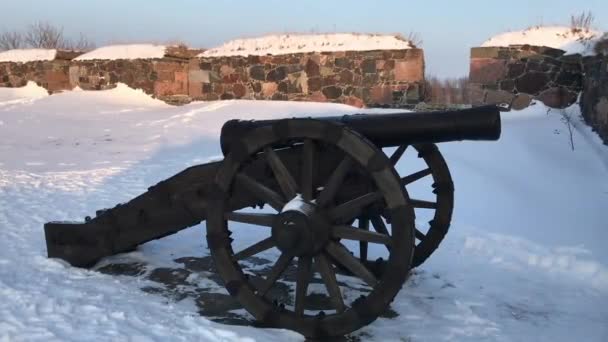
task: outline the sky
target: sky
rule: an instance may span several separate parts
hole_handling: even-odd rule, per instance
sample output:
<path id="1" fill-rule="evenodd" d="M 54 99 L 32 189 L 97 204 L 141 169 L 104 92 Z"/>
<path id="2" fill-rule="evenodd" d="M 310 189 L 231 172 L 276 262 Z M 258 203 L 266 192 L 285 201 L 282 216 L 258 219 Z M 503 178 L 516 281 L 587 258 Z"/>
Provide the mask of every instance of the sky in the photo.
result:
<path id="1" fill-rule="evenodd" d="M 591 10 L 595 18 L 594 26 L 600 30 L 608 30 L 608 0 L 510 0 L 506 1 L 480 0 L 441 1 L 435 0 L 400 1 L 396 0 L 359 1 L 303 0 L 296 1 L 262 0 L 251 1 L 221 0 L 213 1 L 191 0 L 51 0 L 0 0 L 0 11 L 11 15 L 2 15 L 0 30 L 22 29 L 37 21 L 46 21 L 63 27 L 66 36 L 77 36 L 81 32 L 100 45 L 116 43 L 149 42 L 161 43 L 181 41 L 195 47 L 211 48 L 231 39 L 275 33 L 348 32 L 402 34 L 406 36 L 413 32 L 422 40 L 426 63 L 426 74 L 442 77 L 457 77 L 467 75 L 470 48 L 479 45 L 491 36 L 505 31 L 518 30 L 535 25 L 568 25 L 571 15 Z"/>

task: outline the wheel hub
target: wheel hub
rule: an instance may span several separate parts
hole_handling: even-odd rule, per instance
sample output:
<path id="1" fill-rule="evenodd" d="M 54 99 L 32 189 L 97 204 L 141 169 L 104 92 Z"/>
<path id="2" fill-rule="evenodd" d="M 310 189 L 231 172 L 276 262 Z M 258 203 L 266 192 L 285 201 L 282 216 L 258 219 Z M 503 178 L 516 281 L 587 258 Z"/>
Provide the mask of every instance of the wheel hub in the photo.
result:
<path id="1" fill-rule="evenodd" d="M 317 212 L 316 207 L 313 203 L 305 201 L 298 195 L 286 204 L 280 213 L 278 214 L 272 227 L 272 237 L 278 249 L 285 253 L 296 256 L 311 255 L 317 254 L 329 239 L 329 226 Z"/>

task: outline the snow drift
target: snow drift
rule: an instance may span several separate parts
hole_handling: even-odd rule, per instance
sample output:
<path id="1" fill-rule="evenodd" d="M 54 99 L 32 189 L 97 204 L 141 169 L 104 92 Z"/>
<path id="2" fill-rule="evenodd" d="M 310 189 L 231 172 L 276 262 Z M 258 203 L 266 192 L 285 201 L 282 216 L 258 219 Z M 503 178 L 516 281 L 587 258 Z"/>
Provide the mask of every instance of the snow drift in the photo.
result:
<path id="1" fill-rule="evenodd" d="M 389 110 L 363 110 L 336 104 L 252 101 L 198 102 L 177 108 L 158 103 L 133 90 L 121 86 L 114 90 L 66 92 L 50 97 L 38 97 L 31 84 L 18 95 L 5 95 L 9 89 L 0 89 L 0 99 L 13 99 L 0 102 L 0 340 L 80 340 L 277 341 L 304 340 L 293 332 L 221 325 L 200 316 L 191 297 L 179 301 L 139 290 L 154 283 L 144 276 L 108 276 L 95 271 L 72 268 L 59 260 L 47 260 L 42 224 L 51 220 L 83 220 L 83 216 L 130 199 L 157 182 L 220 153 L 218 137 L 222 123 L 231 118 L 269 118 L 349 114 L 360 112 L 385 112 Z M 435 254 L 413 274 L 391 306 L 398 316 L 382 318 L 358 332 L 354 338 L 373 341 L 400 340 L 517 341 L 533 339 L 537 341 L 605 341 L 608 334 L 608 253 L 605 247 L 608 198 L 608 152 L 596 135 L 581 120 L 577 106 L 566 109 L 565 115 L 572 116 L 574 151 L 561 114 L 538 104 L 524 110 L 503 114 L 503 135 L 498 142 L 469 142 L 440 144 L 456 185 L 455 214 L 449 234 Z M 169 237 L 143 244 L 137 251 L 116 257 L 122 260 L 145 263 L 147 268 L 178 267 L 175 258 L 207 255 L 203 224 Z M 406 156 L 396 167 L 403 175 L 412 171 L 408 163 L 417 159 L 415 155 Z M 205 287 L 214 284 L 203 271 L 192 279 Z M 426 189 L 408 188 L 412 196 L 422 196 Z M 256 239 L 259 229 L 241 237 Z M 424 222 L 424 213 L 417 213 L 417 221 Z M 213 291 L 226 291 L 216 285 Z M 236 309 L 233 314 L 246 315 Z"/>
<path id="2" fill-rule="evenodd" d="M 209 49 L 198 55 L 200 57 L 229 56 L 265 55 L 269 54 L 274 55 L 294 53 L 319 52 L 340 51 L 356 51 L 402 49 L 407 49 L 412 48 L 412 44 L 407 40 L 394 35 L 361 34 L 347 33 L 337 33 L 333 34 L 291 34 L 271 35 L 257 38 L 241 39 L 232 40 L 218 47 Z"/>
<path id="3" fill-rule="evenodd" d="M 552 47 L 566 51 L 566 54 L 572 54 L 579 53 L 585 55 L 593 54 L 593 47 L 596 41 L 601 35 L 599 31 L 585 29 L 579 30 L 573 30 L 572 28 L 563 26 L 535 26 L 524 30 L 508 32 L 497 35 L 485 41 L 481 46 L 486 47 L 501 46 L 506 47 L 510 45 L 522 45 L 526 44 L 531 45 Z"/>

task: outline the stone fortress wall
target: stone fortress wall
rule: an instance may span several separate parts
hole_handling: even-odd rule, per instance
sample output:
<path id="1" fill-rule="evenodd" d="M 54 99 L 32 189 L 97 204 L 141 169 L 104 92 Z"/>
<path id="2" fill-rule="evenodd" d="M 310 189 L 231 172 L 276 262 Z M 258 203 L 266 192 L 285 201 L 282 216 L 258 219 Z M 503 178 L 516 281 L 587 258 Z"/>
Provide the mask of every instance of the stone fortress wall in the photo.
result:
<path id="1" fill-rule="evenodd" d="M 564 55 L 565 51 L 547 47 L 524 45 L 513 45 L 508 47 L 476 47 L 471 49 L 470 69 L 469 73 L 470 91 L 473 104 L 509 103 L 516 109 L 522 109 L 528 106 L 533 98 L 550 107 L 559 108 L 567 107 L 576 101 L 578 94 L 582 89 L 582 83 L 585 58 L 578 54 L 572 55 Z"/>
<path id="2" fill-rule="evenodd" d="M 124 83 L 133 88 L 138 88 L 155 97 L 173 104 L 185 103 L 196 100 L 245 99 L 313 101 L 344 103 L 360 107 L 367 106 L 398 106 L 417 103 L 422 100 L 424 81 L 424 55 L 422 49 L 296 53 L 283 55 L 214 57 L 196 57 L 199 51 L 175 47 L 168 48 L 163 58 L 110 60 L 72 60 L 79 54 L 60 50 L 54 60 L 19 63 L 13 62 L 0 62 L 0 87 L 20 87 L 32 80 L 52 93 L 79 87 L 86 90 L 100 90 L 112 88 L 118 83 Z"/>
<path id="3" fill-rule="evenodd" d="M 578 54 L 565 55 L 565 51 L 544 46 L 512 45 L 508 47 L 476 47 L 471 49 L 469 80 L 469 90 L 473 105 L 504 103 L 511 104 L 513 109 L 520 110 L 529 106 L 532 100 L 537 100 L 552 108 L 565 108 L 578 101 L 580 96 L 580 103 L 584 119 L 600 136 L 608 145 L 608 64 L 606 56 L 582 56 Z"/>
<path id="4" fill-rule="evenodd" d="M 597 132 L 607 146 L 608 144 L 608 56 L 600 56 L 589 61 L 586 65 L 586 70 L 583 82 L 583 90 L 580 102 L 582 114 L 585 121 Z"/>

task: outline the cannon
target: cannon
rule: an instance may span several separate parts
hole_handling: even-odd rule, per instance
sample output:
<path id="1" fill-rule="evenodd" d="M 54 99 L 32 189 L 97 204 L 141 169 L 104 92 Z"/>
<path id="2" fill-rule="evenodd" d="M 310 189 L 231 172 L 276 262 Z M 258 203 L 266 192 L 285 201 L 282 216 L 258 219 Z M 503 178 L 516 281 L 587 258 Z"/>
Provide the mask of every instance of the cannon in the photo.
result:
<path id="1" fill-rule="evenodd" d="M 484 106 L 462 110 L 424 113 L 364 114 L 333 117 L 249 121 L 229 120 L 222 128 L 220 143 L 224 156 L 222 161 L 193 166 L 151 187 L 144 193 L 126 203 L 98 211 L 83 222 L 49 222 L 44 225 L 48 256 L 60 258 L 77 267 L 91 267 L 104 257 L 133 250 L 140 244 L 169 235 L 206 221 L 206 241 L 218 272 L 228 292 L 237 299 L 261 326 L 292 329 L 312 338 L 344 335 L 371 323 L 386 310 L 407 279 L 411 269 L 420 266 L 436 249 L 448 231 L 452 215 L 454 186 L 445 161 L 435 143 L 464 140 L 498 140 L 501 130 L 499 106 Z M 409 153 L 420 166 L 413 172 L 400 176 L 394 166 Z M 248 267 L 248 261 L 262 253 L 272 256 L 272 266 L 263 270 Z M 291 279 L 290 298 L 273 298 L 273 287 L 286 284 L 282 277 Z M 243 230 L 254 230 L 259 240 L 243 245 L 239 238 Z M 409 196 L 408 188 L 420 183 L 427 197 L 417 198 Z M 345 279 L 352 279 L 361 290 L 355 295 L 343 286 Z M 327 301 L 320 307 L 310 304 L 311 295 L 321 293 Z M 420 212 L 429 218 L 428 225 L 415 219 Z"/>

